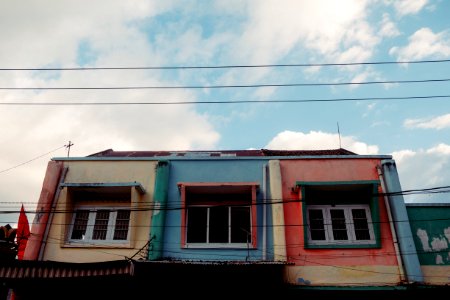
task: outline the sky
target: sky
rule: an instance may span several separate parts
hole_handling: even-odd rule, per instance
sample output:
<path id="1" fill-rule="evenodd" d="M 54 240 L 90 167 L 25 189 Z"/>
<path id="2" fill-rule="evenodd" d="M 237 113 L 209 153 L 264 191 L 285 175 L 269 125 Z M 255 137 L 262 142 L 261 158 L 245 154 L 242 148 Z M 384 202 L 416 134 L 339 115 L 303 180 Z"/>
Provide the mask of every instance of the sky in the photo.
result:
<path id="1" fill-rule="evenodd" d="M 0 210 L 19 210 L 22 203 L 27 211 L 33 211 L 38 201 L 48 161 L 53 157 L 68 156 L 66 145 L 71 140 L 70 157 L 81 157 L 105 150 L 165 150 L 336 149 L 341 147 L 361 155 L 392 155 L 396 162 L 403 190 L 450 186 L 450 81 L 450 0 L 344 0 L 286 1 L 282 0 L 152 1 L 136 0 L 58 1 L 42 0 L 14 1 L 0 0 Z M 406 202 L 450 202 L 450 193 L 405 196 Z M 15 214 L 0 214 L 0 225 L 18 220 Z"/>

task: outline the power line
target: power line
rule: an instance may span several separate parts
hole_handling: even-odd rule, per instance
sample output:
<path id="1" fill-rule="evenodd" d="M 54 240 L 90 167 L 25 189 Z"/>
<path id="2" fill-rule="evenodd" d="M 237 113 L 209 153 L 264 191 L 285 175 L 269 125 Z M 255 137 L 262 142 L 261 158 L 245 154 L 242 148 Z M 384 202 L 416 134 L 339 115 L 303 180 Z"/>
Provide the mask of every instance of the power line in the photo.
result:
<path id="1" fill-rule="evenodd" d="M 58 150 L 65 147 L 65 145 L 61 147 L 59 147 L 48 152 L 38 156 L 25 162 L 19 164 L 9 168 L 2 170 L 0 170 L 0 173 L 3 173 L 16 168 L 24 165 L 40 158 Z"/>
<path id="2" fill-rule="evenodd" d="M 291 64 L 267 64 L 245 65 L 229 65 L 207 66 L 148 66 L 126 67 L 85 67 L 39 68 L 0 68 L 0 71 L 80 71 L 103 70 L 169 70 L 192 69 L 222 69 L 245 68 L 267 68 L 290 67 L 321 67 L 344 66 L 369 65 L 412 64 L 437 63 L 443 63 L 450 62 L 450 59 L 444 59 L 440 60 L 428 60 L 406 61 L 388 61 L 366 62 L 335 63 L 325 63 Z"/>
<path id="3" fill-rule="evenodd" d="M 430 95 L 428 96 L 414 96 L 392 97 L 374 97 L 352 98 L 340 98 L 318 99 L 289 99 L 267 100 L 227 100 L 219 101 L 221 100 L 213 101 L 185 101 L 163 102 L 159 101 L 145 102 L 0 102 L 0 105 L 7 106 L 84 106 L 107 105 L 179 105 L 202 104 L 233 104 L 256 103 L 298 103 L 321 102 L 335 102 L 358 101 L 375 101 L 398 100 L 427 100 L 436 99 L 434 100 L 450 98 L 450 95 Z"/>
<path id="4" fill-rule="evenodd" d="M 413 80 L 395 80 L 377 81 L 355 82 L 318 83 L 297 83 L 275 84 L 260 84 L 238 85 L 197 85 L 175 86 L 126 86 L 104 87 L 0 87 L 0 90 L 131 90 L 154 89 L 211 89 L 234 88 L 250 88 L 273 87 L 302 87 L 333 86 L 356 85 L 390 84 L 399 84 L 422 83 L 445 82 L 450 81 L 450 79 L 447 78 L 443 79 L 435 79 Z"/>
<path id="5" fill-rule="evenodd" d="M 319 260 L 328 259 L 327 257 L 311 255 L 300 255 L 297 257 L 287 255 L 283 257 L 288 261 L 295 261 L 306 262 L 310 264 L 318 265 L 340 269 L 349 270 L 358 272 L 373 273 L 388 275 L 398 275 L 398 273 L 387 272 L 363 269 L 359 269 L 358 266 L 340 265 L 332 265 L 319 262 Z M 230 257 L 242 258 L 246 255 L 235 253 L 237 254 L 229 254 L 231 253 L 223 254 L 218 253 L 213 249 L 203 249 L 202 253 L 203 257 L 213 256 L 208 260 L 219 261 L 228 261 Z M 195 255 L 199 253 L 194 249 L 180 251 L 179 248 L 175 249 L 171 248 L 165 248 L 164 252 L 168 254 L 182 255 L 183 256 L 174 258 L 184 260 L 190 259 L 190 257 L 185 258 L 185 255 Z M 49 237 L 47 241 L 48 244 L 60 245 L 61 242 L 65 242 L 65 240 L 60 238 Z M 123 254 L 114 253 L 96 249 L 89 248 L 89 251 L 99 252 L 116 256 L 123 256 Z M 111 250 L 122 250 L 124 247 L 112 247 L 111 244 L 99 244 L 107 246 Z M 427 275 L 426 278 L 447 278 L 446 276 L 434 275 Z M 100 245 L 96 243 L 85 243 L 86 246 L 98 247 Z M 367 285 L 367 282 L 362 283 L 358 282 L 357 283 L 345 282 L 345 284 L 356 284 Z M 376 255 L 396 255 L 395 253 L 391 253 L 385 252 Z M 232 249 L 238 252 L 246 251 L 248 249 Z M 275 255 L 274 251 L 266 250 L 270 255 Z M 259 258 L 259 255 L 251 255 L 255 258 Z M 205 252 L 205 250 L 212 250 L 212 253 Z M 366 257 L 372 257 L 372 254 L 367 254 Z M 129 250 L 139 250 L 136 247 Z M 354 256 L 351 255 L 344 258 L 351 258 Z M 379 282 L 370 282 L 370 284 L 376 284 Z M 336 255 L 335 257 L 330 257 L 330 259 L 336 259 Z M 408 255 L 413 255 L 417 253 L 405 254 Z M 397 265 L 392 265 L 392 267 L 397 267 Z M 148 240 L 140 240 L 144 242 Z M 258 249 L 256 250 L 260 251 L 262 250 Z M 341 257 L 343 256 L 339 255 L 337 256 Z M 300 266 L 297 263 L 296 266 Z"/>

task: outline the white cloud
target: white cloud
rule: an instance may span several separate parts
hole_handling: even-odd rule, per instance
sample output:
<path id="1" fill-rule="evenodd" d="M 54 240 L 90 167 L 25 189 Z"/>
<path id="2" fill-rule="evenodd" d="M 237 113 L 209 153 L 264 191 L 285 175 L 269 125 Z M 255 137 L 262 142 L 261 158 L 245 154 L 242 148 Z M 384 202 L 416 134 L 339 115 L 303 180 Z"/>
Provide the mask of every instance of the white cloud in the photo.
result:
<path id="1" fill-rule="evenodd" d="M 0 66 L 7 68 L 58 66 L 77 66 L 80 56 L 84 55 L 81 45 L 87 45 L 92 56 L 86 63 L 90 66 L 124 66 L 163 65 L 173 58 L 165 55 L 164 50 L 153 45 L 144 31 L 138 26 L 139 21 L 148 20 L 166 11 L 173 5 L 173 1 L 134 1 L 100 0 L 84 5 L 77 1 L 42 1 L 32 0 L 27 2 L 11 1 L 2 4 L 0 34 L 5 41 L 0 48 Z M 71 150 L 71 156 L 84 156 L 110 148 L 117 150 L 181 150 L 214 148 L 221 135 L 213 128 L 209 115 L 198 113 L 193 105 L 156 105 L 130 106 L 52 106 L 2 107 L 2 117 L 0 121 L 0 135 L 2 139 L 0 171 L 20 164 L 65 144 L 70 140 L 75 144 Z M 174 85 L 157 72 L 133 71 L 55 72 L 50 73 L 17 71 L 0 73 L 1 86 L 33 86 L 84 87 L 113 86 Z M 1 91 L 0 97 L 5 101 L 48 102 L 146 102 L 155 101 L 166 102 L 197 99 L 194 93 L 181 90 L 168 90 L 67 91 Z M 52 156 L 66 156 L 62 149 L 40 159 L 0 174 L 3 184 L 0 190 L 0 198 L 12 202 L 37 201 L 47 162 Z M 192 29 L 180 37 L 180 41 L 187 43 L 198 42 L 201 32 Z M 194 57 L 205 54 L 188 47 L 185 53 L 180 53 L 179 59 L 185 59 L 183 55 Z M 211 39 L 211 47 L 203 50 L 208 52 L 223 40 Z"/>
<path id="2" fill-rule="evenodd" d="M 337 1 L 320 0 L 314 1 L 285 1 L 281 6 L 279 1 L 271 0 L 269 1 L 252 1 L 248 7 L 249 19 L 237 44 L 238 51 L 235 51 L 235 58 L 245 61 L 249 60 L 253 63 L 269 63 L 301 46 L 313 51 L 317 51 L 322 54 L 333 56 L 339 56 L 341 48 L 350 49 L 355 46 L 358 51 L 354 50 L 353 55 L 360 56 L 359 52 L 366 53 L 376 41 L 372 29 L 365 20 L 365 9 L 370 1 L 351 0 Z M 348 54 L 347 59 L 353 59 Z"/>
<path id="3" fill-rule="evenodd" d="M 390 19 L 390 17 L 388 13 L 384 13 L 383 16 L 381 23 L 381 27 L 379 31 L 379 35 L 383 37 L 395 37 L 401 34 L 400 33 L 400 32 L 396 26 Z"/>
<path id="4" fill-rule="evenodd" d="M 441 129 L 450 128 L 450 114 L 446 114 L 434 118 L 422 119 L 406 119 L 404 122 L 404 126 L 408 128 L 416 128 L 431 129 L 435 129 L 439 130 Z"/>
<path id="5" fill-rule="evenodd" d="M 389 54 L 396 56 L 398 61 L 404 61 L 422 59 L 428 57 L 438 56 L 439 57 L 450 57 L 450 38 L 449 31 L 443 31 L 439 33 L 435 33 L 429 28 L 421 28 L 415 32 L 412 36 L 409 37 L 409 44 L 403 47 L 394 47 L 390 49 Z"/>
<path id="6" fill-rule="evenodd" d="M 319 131 L 311 131 L 308 133 L 289 131 L 284 131 L 277 134 L 265 147 L 269 149 L 288 150 L 298 150 L 296 149 L 309 150 L 334 149 L 339 149 L 339 134 L 327 133 Z M 341 136 L 341 144 L 343 148 L 361 155 L 370 154 L 378 154 L 378 147 L 375 145 L 371 145 L 361 142 L 350 136 Z"/>
<path id="7" fill-rule="evenodd" d="M 402 16 L 404 15 L 413 14 L 417 14 L 420 10 L 424 8 L 428 1 L 429 0 L 396 0 L 398 1 L 393 1 L 394 6 L 398 14 Z"/>
<path id="8" fill-rule="evenodd" d="M 403 150 L 391 153 L 396 162 L 402 187 L 403 190 L 427 188 L 443 186 L 448 186 L 450 181 L 450 145 L 442 143 L 428 149 L 410 150 Z M 444 194 L 433 194 L 417 195 L 405 196 L 407 202 L 421 201 L 426 202 L 430 201 L 441 202 L 448 202 L 448 197 Z"/>

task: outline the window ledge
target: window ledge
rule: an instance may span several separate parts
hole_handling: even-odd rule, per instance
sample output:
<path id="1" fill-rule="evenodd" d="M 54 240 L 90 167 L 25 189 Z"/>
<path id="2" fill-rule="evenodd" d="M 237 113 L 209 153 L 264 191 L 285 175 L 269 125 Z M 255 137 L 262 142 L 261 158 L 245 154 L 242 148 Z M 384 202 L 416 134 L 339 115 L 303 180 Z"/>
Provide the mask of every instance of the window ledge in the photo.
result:
<path id="1" fill-rule="evenodd" d="M 189 243 L 191 244 L 186 244 L 181 248 L 190 249 L 257 249 L 252 244 L 238 243 L 229 244 L 221 243 Z"/>
<path id="2" fill-rule="evenodd" d="M 124 242 L 110 242 L 106 241 L 103 243 L 82 242 L 75 242 L 71 241 L 69 242 L 65 242 L 62 246 L 62 248 L 115 248 L 132 249 L 131 243 L 127 242 L 123 243 Z"/>
<path id="3" fill-rule="evenodd" d="M 354 243 L 356 244 L 348 243 L 333 243 L 335 244 L 330 243 L 316 244 L 311 244 L 305 245 L 305 249 L 341 249 L 345 248 L 349 249 L 366 248 L 380 248 L 380 247 L 376 242 L 373 242 L 369 243 Z"/>

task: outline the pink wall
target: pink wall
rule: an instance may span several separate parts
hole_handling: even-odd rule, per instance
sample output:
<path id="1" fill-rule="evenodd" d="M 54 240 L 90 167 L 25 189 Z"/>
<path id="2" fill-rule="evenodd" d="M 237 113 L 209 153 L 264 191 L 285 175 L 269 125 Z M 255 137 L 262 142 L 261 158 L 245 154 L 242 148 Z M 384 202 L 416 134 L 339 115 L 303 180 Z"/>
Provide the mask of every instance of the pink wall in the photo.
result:
<path id="1" fill-rule="evenodd" d="M 37 212 L 42 211 L 42 213 L 37 213 L 31 228 L 31 234 L 26 247 L 23 259 L 26 260 L 37 260 L 42 242 L 42 240 L 46 227 L 50 211 L 63 166 L 63 162 L 58 162 L 50 161 L 47 166 L 47 168 L 38 204 L 36 208 Z"/>
<path id="2" fill-rule="evenodd" d="M 327 265 L 325 266 L 336 265 L 342 266 L 349 265 L 381 265 L 388 266 L 397 265 L 396 255 L 386 209 L 383 198 L 379 197 L 381 248 L 371 249 L 347 249 L 343 248 L 331 249 L 304 249 L 304 236 L 302 202 L 288 202 L 284 205 L 286 242 L 288 260 L 298 265 L 316 266 Z M 321 181 L 325 182 L 379 180 L 376 167 L 380 163 L 378 159 L 312 159 L 312 160 L 280 161 L 281 172 L 283 180 L 282 185 L 283 200 L 299 200 L 300 194 L 292 191 L 297 181 L 314 182 Z"/>

